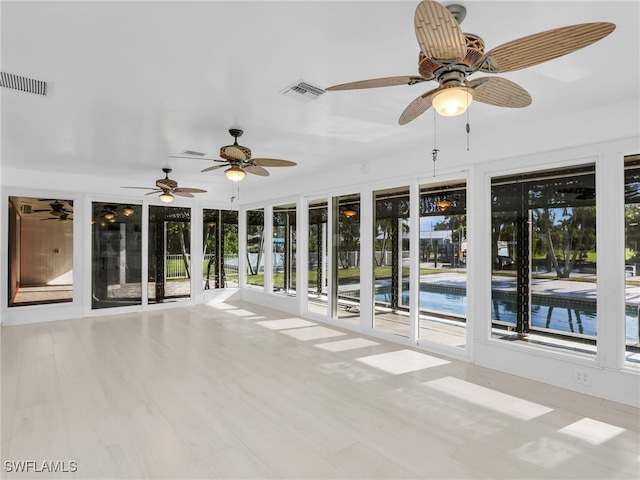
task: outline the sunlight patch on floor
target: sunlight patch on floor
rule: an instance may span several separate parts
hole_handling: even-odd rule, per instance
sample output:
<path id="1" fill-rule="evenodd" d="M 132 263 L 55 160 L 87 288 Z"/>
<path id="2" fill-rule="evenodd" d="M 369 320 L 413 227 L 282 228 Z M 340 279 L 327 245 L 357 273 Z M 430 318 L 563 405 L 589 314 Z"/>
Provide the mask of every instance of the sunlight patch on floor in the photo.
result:
<path id="1" fill-rule="evenodd" d="M 321 326 L 316 326 L 312 327 L 298 328 L 290 330 L 282 330 L 280 332 L 302 341 L 314 340 L 339 336 L 346 335 L 345 333 Z"/>
<path id="2" fill-rule="evenodd" d="M 255 314 L 257 313 L 242 309 L 234 309 L 232 310 L 228 310 L 228 312 L 234 315 L 240 316 L 242 317 L 253 316 L 257 315 Z"/>
<path id="3" fill-rule="evenodd" d="M 411 350 L 405 349 L 386 353 L 358 358 L 357 360 L 368 365 L 392 374 L 401 374 L 450 363 L 449 361 Z"/>
<path id="4" fill-rule="evenodd" d="M 371 346 L 379 345 L 379 343 L 367 339 L 361 338 L 353 338 L 351 339 L 329 342 L 313 345 L 316 347 L 321 348 L 325 350 L 333 352 L 337 352 L 349 350 Z"/>
<path id="5" fill-rule="evenodd" d="M 625 432 L 625 429 L 589 418 L 584 418 L 559 430 L 559 432 L 585 441 L 594 445 L 600 445 Z"/>
<path id="6" fill-rule="evenodd" d="M 463 380 L 452 377 L 446 377 L 426 382 L 423 385 L 469 402 L 521 420 L 529 420 L 553 411 L 553 409 L 524 399 L 500 392 Z"/>
<path id="7" fill-rule="evenodd" d="M 286 319 L 272 320 L 257 322 L 260 325 L 273 330 L 280 330 L 292 328 L 305 327 L 313 326 L 317 325 L 317 323 L 305 320 L 298 318 L 290 318 Z"/>

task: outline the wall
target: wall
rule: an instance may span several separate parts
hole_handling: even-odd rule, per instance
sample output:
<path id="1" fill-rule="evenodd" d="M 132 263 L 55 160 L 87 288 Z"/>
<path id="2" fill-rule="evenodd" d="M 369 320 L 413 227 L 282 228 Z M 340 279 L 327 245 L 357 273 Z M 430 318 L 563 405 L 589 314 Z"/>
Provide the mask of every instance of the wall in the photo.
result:
<path id="1" fill-rule="evenodd" d="M 72 238 L 73 222 L 61 222 L 57 220 L 47 221 L 25 215 L 21 218 L 20 245 L 20 280 L 22 286 L 55 285 L 73 284 L 73 249 Z"/>

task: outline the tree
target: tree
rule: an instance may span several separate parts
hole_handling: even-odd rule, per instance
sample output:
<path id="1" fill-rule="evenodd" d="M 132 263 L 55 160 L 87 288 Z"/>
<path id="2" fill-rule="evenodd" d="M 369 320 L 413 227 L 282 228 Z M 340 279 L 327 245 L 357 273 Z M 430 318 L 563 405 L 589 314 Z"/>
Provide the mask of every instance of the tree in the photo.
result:
<path id="1" fill-rule="evenodd" d="M 540 208 L 533 211 L 533 220 L 536 228 L 545 241 L 547 249 L 547 257 L 551 267 L 556 273 L 558 278 L 568 278 L 576 265 L 584 260 L 584 254 L 595 241 L 595 206 L 587 206 L 586 207 Z"/>

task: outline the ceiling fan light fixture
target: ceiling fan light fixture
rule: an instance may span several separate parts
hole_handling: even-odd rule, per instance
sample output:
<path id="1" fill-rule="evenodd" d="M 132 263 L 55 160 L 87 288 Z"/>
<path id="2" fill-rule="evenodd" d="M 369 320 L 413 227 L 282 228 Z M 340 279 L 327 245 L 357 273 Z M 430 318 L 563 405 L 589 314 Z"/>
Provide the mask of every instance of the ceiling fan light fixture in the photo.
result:
<path id="1" fill-rule="evenodd" d="M 160 200 L 165 203 L 170 203 L 174 200 L 174 196 L 170 193 L 168 192 L 164 192 L 160 195 L 159 196 Z"/>
<path id="2" fill-rule="evenodd" d="M 242 180 L 245 176 L 246 174 L 239 166 L 235 165 L 234 165 L 229 168 L 230 169 L 225 170 L 225 174 L 229 180 L 233 181 L 234 182 L 238 182 Z"/>
<path id="3" fill-rule="evenodd" d="M 473 90 L 466 87 L 449 87 L 437 92 L 432 98 L 432 104 L 435 110 L 442 116 L 456 116 L 464 113 L 473 100 Z"/>
<path id="4" fill-rule="evenodd" d="M 104 218 L 108 220 L 112 220 L 115 219 L 115 213 L 111 211 L 108 211 L 108 212 L 104 214 Z"/>
<path id="5" fill-rule="evenodd" d="M 130 206 L 128 205 L 123 208 L 123 214 L 128 217 L 135 213 L 135 210 Z"/>
<path id="6" fill-rule="evenodd" d="M 355 210 L 351 209 L 345 209 L 343 213 L 347 219 L 351 218 L 357 214 L 357 213 Z"/>
<path id="7" fill-rule="evenodd" d="M 445 211 L 446 209 L 450 207 L 452 202 L 448 200 L 444 199 L 445 200 L 440 200 L 436 202 L 436 204 L 437 208 L 441 211 Z"/>

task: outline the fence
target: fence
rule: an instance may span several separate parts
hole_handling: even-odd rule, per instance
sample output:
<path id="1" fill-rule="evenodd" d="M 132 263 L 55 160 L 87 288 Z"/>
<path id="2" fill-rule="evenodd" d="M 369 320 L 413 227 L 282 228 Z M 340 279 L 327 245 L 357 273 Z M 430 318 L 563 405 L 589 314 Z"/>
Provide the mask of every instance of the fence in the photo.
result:
<path id="1" fill-rule="evenodd" d="M 182 254 L 176 255 L 166 255 L 165 266 L 165 278 L 170 279 L 187 278 L 187 274 Z M 224 266 L 226 275 L 238 275 L 238 254 L 226 254 L 224 257 Z M 210 260 L 215 254 L 205 254 L 202 266 L 202 273 L 207 274 L 207 267 Z M 191 269 L 191 256 L 187 253 L 187 263 Z"/>
<path id="2" fill-rule="evenodd" d="M 187 278 L 183 257 L 179 254 L 177 255 L 166 255 L 165 278 L 169 279 L 176 278 Z M 224 254 L 224 263 L 225 273 L 227 276 L 238 275 L 238 254 Z M 350 266 L 355 267 L 359 266 L 360 260 L 360 256 L 358 251 L 351 251 L 340 253 L 339 268 L 342 268 L 342 261 L 346 262 L 347 258 Z M 282 271 L 284 263 L 284 254 L 278 253 L 274 253 L 273 264 L 274 271 Z M 309 254 L 309 269 L 313 271 L 316 267 L 317 256 L 314 254 Z M 202 273 L 206 275 L 208 262 L 215 254 L 207 254 L 204 256 Z M 248 254 L 248 260 L 255 270 L 255 265 L 259 256 L 255 253 Z M 385 251 L 384 254 L 385 260 L 384 264 L 391 265 L 393 252 Z M 403 264 L 408 263 L 409 252 L 403 250 Z M 376 262 L 380 263 L 382 259 L 382 251 L 375 252 Z M 264 271 L 264 256 L 262 256 L 259 268 L 260 273 Z M 191 269 L 191 259 L 189 254 L 187 254 L 187 261 Z"/>

